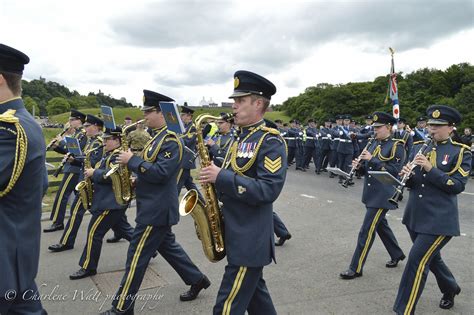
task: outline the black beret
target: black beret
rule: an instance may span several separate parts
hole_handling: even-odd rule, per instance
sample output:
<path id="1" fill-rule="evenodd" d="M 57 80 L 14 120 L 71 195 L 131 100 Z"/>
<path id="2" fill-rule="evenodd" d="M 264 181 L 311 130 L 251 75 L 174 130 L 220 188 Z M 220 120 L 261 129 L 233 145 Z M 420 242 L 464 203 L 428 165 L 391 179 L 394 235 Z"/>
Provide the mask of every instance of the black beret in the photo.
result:
<path id="1" fill-rule="evenodd" d="M 89 114 L 86 115 L 85 123 L 91 124 L 92 125 L 96 125 L 102 127 L 104 126 L 104 121 L 99 118 L 93 115 Z"/>
<path id="2" fill-rule="evenodd" d="M 276 119 L 275 122 L 276 123 L 282 123 L 284 122 L 280 119 Z"/>
<path id="3" fill-rule="evenodd" d="M 315 122 L 314 119 L 310 118 L 311 119 L 308 119 L 307 123 L 309 123 L 313 122 L 314 123 Z"/>
<path id="4" fill-rule="evenodd" d="M 171 98 L 153 91 L 147 90 L 143 90 L 143 104 L 144 106 L 140 109 L 143 111 L 151 110 L 152 109 L 156 109 L 157 111 L 161 111 L 161 109 L 159 105 L 160 102 L 171 102 L 175 101 Z"/>
<path id="5" fill-rule="evenodd" d="M 115 129 L 111 129 L 107 128 L 106 129 L 103 135 L 104 140 L 106 138 L 108 138 L 113 136 L 117 137 L 120 137 L 122 133 L 122 128 L 118 126 L 117 125 Z"/>
<path id="6" fill-rule="evenodd" d="M 343 115 L 343 119 L 350 119 L 348 120 L 352 119 L 352 116 L 350 114 L 345 114 L 347 115 Z"/>
<path id="7" fill-rule="evenodd" d="M 181 112 L 181 113 L 192 114 L 194 113 L 194 110 L 189 107 L 183 106 L 182 105 Z"/>
<path id="8" fill-rule="evenodd" d="M 366 115 L 365 118 L 367 120 L 373 120 L 373 116 L 371 115 Z"/>
<path id="9" fill-rule="evenodd" d="M 423 121 L 427 121 L 426 117 L 422 116 L 418 116 L 420 117 L 417 117 L 416 121 L 419 122 Z"/>
<path id="10" fill-rule="evenodd" d="M 400 123 L 402 123 L 406 124 L 406 119 L 401 117 L 398 119 L 399 124 Z"/>
<path id="11" fill-rule="evenodd" d="M 24 65 L 29 63 L 30 60 L 28 56 L 22 52 L 6 45 L 0 43 L 0 71 L 18 74 L 23 74 Z"/>
<path id="12" fill-rule="evenodd" d="M 82 120 L 80 121 L 84 122 L 86 118 L 86 114 L 83 113 L 77 110 L 73 109 L 72 109 L 70 113 L 70 117 L 76 118 Z"/>
<path id="13" fill-rule="evenodd" d="M 268 99 L 272 99 L 270 97 L 276 93 L 276 88 L 274 84 L 265 78 L 255 73 L 248 71 L 240 70 L 234 73 L 234 93 L 228 98 L 233 98 L 245 96 L 253 94 L 262 96 Z"/>
<path id="14" fill-rule="evenodd" d="M 337 120 L 344 119 L 343 116 L 344 115 L 336 115 L 335 119 Z"/>
<path id="15" fill-rule="evenodd" d="M 393 125 L 396 123 L 396 119 L 390 114 L 382 112 L 375 112 L 373 115 L 373 126 Z"/>
<path id="16" fill-rule="evenodd" d="M 433 105 L 428 108 L 426 112 L 428 117 L 428 124 L 435 125 L 456 125 L 460 123 L 462 119 L 461 114 L 455 109 L 451 107 L 444 105 Z"/>

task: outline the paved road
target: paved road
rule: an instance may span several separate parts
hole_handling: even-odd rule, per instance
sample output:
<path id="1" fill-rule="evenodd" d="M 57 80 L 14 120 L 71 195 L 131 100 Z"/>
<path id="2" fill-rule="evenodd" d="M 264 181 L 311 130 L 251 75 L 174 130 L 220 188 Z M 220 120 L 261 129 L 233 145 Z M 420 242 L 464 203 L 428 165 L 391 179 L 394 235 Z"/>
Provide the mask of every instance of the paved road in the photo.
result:
<path id="1" fill-rule="evenodd" d="M 346 190 L 325 175 L 316 176 L 313 171 L 303 173 L 290 170 L 284 190 L 275 205 L 275 210 L 285 222 L 294 237 L 282 247 L 276 249 L 277 263 L 264 268 L 264 275 L 278 314 L 395 314 L 391 311 L 404 265 L 403 261 L 396 269 L 386 269 L 385 262 L 390 258 L 377 237 L 365 266 L 363 277 L 350 281 L 339 280 L 338 274 L 348 267 L 355 245 L 357 235 L 363 219 L 365 209 L 360 201 L 362 180 L 356 180 L 356 185 Z M 120 272 L 107 278 L 107 273 L 123 269 L 128 243 L 104 244 L 98 271 L 102 276 L 72 281 L 67 276 L 79 268 L 77 264 L 84 245 L 87 225 L 90 217 L 86 215 L 74 250 L 61 253 L 49 253 L 46 247 L 59 239 L 61 233 L 43 234 L 40 267 L 37 283 L 40 287 L 44 305 L 50 314 L 95 314 L 110 307 L 110 298 L 106 296 L 107 291 L 114 292 L 121 276 Z M 140 314 L 210 314 L 224 270 L 225 262 L 209 263 L 203 255 L 200 243 L 195 236 L 192 218 L 186 217 L 174 228 L 178 240 L 193 260 L 212 281 L 211 287 L 201 293 L 197 300 L 183 303 L 179 301 L 179 294 L 188 289 L 170 266 L 160 257 L 152 261 L 150 268 L 150 283 L 161 287 L 140 291 L 143 300 L 137 302 L 136 311 Z M 474 221 L 473 217 L 474 185 L 471 180 L 467 187 L 466 193 L 459 196 L 461 228 L 463 235 L 452 240 L 443 251 L 443 257 L 460 284 L 462 292 L 456 299 L 454 308 L 449 311 L 441 310 L 438 305 L 441 296 L 434 277 L 430 275 L 417 308 L 417 314 L 472 314 L 474 309 L 474 259 Z M 401 222 L 402 210 L 389 212 L 388 221 L 407 255 L 412 245 L 407 232 Z M 129 211 L 132 218 L 136 209 Z M 402 201 L 400 209 L 405 209 Z M 50 222 L 42 222 L 45 227 Z M 99 292 L 98 286 L 104 290 Z"/>

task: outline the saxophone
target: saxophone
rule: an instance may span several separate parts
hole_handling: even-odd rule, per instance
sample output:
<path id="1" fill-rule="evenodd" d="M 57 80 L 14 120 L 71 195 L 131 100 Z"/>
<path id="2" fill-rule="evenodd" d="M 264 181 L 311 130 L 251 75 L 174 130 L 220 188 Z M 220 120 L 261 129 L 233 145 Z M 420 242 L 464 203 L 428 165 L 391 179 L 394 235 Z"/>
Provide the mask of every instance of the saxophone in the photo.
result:
<path id="1" fill-rule="evenodd" d="M 213 184 L 203 184 L 202 186 L 205 203 L 199 200 L 197 191 L 193 189 L 188 191 L 181 200 L 179 206 L 179 211 L 181 216 L 185 216 L 191 214 L 195 222 L 196 233 L 202 244 L 203 250 L 207 258 L 212 262 L 217 262 L 225 257 L 224 232 L 223 218 L 216 194 L 215 188 Z M 200 160 L 200 168 L 208 167 L 211 163 L 208 150 L 205 145 L 202 133 L 203 125 L 204 121 L 222 119 L 226 120 L 231 118 L 234 114 L 228 114 L 224 117 L 218 116 L 212 116 L 208 114 L 201 114 L 196 118 L 197 150 Z"/>
<path id="2" fill-rule="evenodd" d="M 87 210 L 91 208 L 93 196 L 93 189 L 92 182 L 90 178 L 86 178 L 81 181 L 76 185 L 75 190 L 79 193 L 79 197 L 82 203 L 83 207 Z M 91 153 L 104 147 L 104 145 L 101 145 L 96 148 L 91 149 L 85 152 L 84 169 L 88 168 L 92 168 L 90 157 Z"/>
<path id="3" fill-rule="evenodd" d="M 110 170 L 105 174 L 104 178 L 111 177 L 112 185 L 116 202 L 121 205 L 125 205 L 129 203 L 135 196 L 129 170 L 127 166 L 123 166 L 118 164 L 112 164 Z M 131 128 L 144 121 L 145 120 L 140 120 L 123 128 L 121 136 L 121 147 L 118 149 L 121 151 L 126 151 L 130 148 L 127 140 L 127 131 Z"/>

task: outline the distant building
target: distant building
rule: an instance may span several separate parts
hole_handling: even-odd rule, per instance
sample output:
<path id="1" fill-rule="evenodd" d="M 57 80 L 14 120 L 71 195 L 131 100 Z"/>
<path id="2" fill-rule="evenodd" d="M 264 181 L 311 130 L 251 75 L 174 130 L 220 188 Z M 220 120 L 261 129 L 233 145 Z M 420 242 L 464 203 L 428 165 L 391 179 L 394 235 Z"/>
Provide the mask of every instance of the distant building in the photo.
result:
<path id="1" fill-rule="evenodd" d="M 233 102 L 221 102 L 221 107 L 227 108 L 231 108 L 233 104 Z"/>
<path id="2" fill-rule="evenodd" d="M 203 95 L 203 99 L 199 102 L 199 106 L 202 107 L 209 107 L 209 103 L 205 98 Z"/>

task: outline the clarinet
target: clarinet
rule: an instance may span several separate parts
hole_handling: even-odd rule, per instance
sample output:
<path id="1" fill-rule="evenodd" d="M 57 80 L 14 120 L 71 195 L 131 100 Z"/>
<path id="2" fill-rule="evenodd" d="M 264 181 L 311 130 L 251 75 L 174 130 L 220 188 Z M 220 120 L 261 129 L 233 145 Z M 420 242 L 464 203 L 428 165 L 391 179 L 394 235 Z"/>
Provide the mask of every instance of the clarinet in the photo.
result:
<path id="1" fill-rule="evenodd" d="M 415 161 L 414 163 L 415 159 L 418 155 L 425 155 L 429 152 L 425 152 L 428 147 L 434 143 L 434 139 L 429 139 L 425 141 L 425 142 L 421 147 L 414 157 L 412 161 L 411 161 L 407 164 L 408 168 L 409 166 L 410 172 L 406 173 L 402 178 L 399 185 L 395 188 L 395 192 L 394 194 L 388 201 L 392 204 L 398 207 L 398 203 L 399 199 L 403 194 L 403 193 L 406 183 L 411 176 L 413 170 L 416 166 Z"/>
<path id="2" fill-rule="evenodd" d="M 64 157 L 61 163 L 53 174 L 54 177 L 59 177 L 57 176 L 61 173 L 64 166 L 68 159 L 68 158 L 72 156 L 72 155 L 73 154 L 68 152 Z"/>
<path id="3" fill-rule="evenodd" d="M 359 155 L 356 160 L 357 161 L 357 165 L 355 167 L 353 166 L 350 171 L 349 175 L 346 179 L 342 184 L 343 188 L 347 188 L 352 180 L 355 173 L 355 172 L 360 165 L 361 160 L 360 157 L 362 155 Z M 375 138 L 369 138 L 367 145 L 366 145 L 362 151 L 366 150 L 370 147 L 373 142 Z"/>

